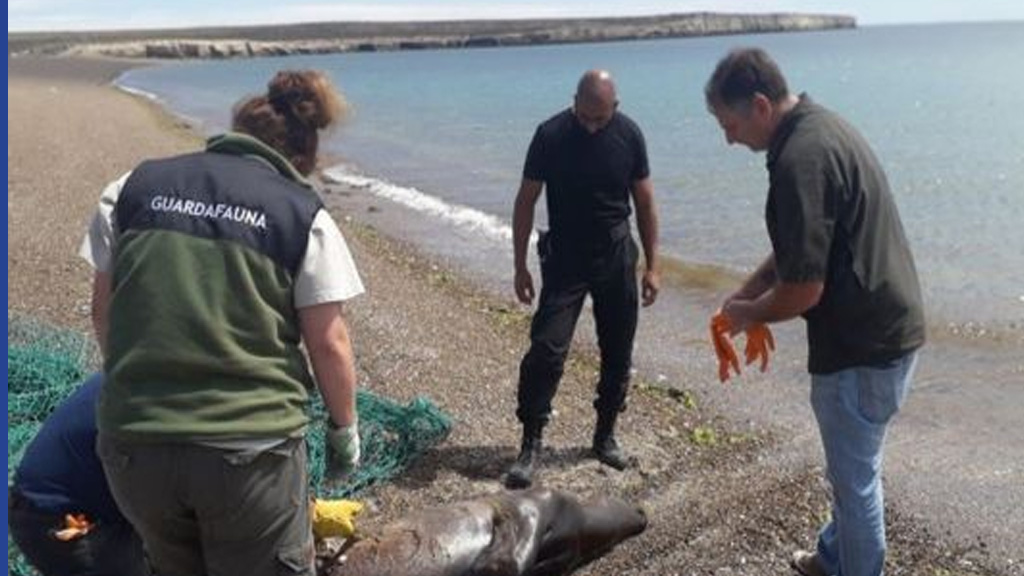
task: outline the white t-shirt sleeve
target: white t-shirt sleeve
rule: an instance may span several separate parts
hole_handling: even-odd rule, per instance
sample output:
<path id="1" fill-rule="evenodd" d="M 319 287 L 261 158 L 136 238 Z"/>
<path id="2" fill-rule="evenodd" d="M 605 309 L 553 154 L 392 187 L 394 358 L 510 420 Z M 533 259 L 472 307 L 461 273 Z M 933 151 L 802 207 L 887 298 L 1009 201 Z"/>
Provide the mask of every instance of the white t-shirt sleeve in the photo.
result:
<path id="1" fill-rule="evenodd" d="M 294 305 L 298 309 L 331 302 L 339 302 L 347 300 L 364 292 L 364 287 L 346 243 L 334 221 L 324 208 L 316 214 L 310 230 L 306 252 L 295 280 L 294 297 Z"/>
<path id="2" fill-rule="evenodd" d="M 95 212 L 86 234 L 80 246 L 78 254 L 96 270 L 102 272 L 107 272 L 110 268 L 113 248 L 115 243 L 115 233 L 113 221 L 113 214 L 116 203 L 123 187 L 131 172 L 128 172 L 118 179 L 110 183 L 102 192 L 98 208 Z"/>

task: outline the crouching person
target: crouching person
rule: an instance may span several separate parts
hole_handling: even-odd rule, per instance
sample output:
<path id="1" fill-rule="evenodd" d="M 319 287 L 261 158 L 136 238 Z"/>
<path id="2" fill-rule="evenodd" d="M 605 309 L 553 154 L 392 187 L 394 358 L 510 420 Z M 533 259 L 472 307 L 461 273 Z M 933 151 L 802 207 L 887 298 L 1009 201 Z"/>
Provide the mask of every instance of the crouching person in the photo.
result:
<path id="1" fill-rule="evenodd" d="M 16 470 L 9 491 L 9 523 L 10 535 L 29 563 L 44 576 L 83 576 L 100 574 L 110 576 L 145 576 L 149 574 L 141 539 L 116 506 L 95 451 L 96 436 L 96 405 L 103 380 L 101 374 L 95 374 L 78 387 L 47 419 L 29 444 Z"/>

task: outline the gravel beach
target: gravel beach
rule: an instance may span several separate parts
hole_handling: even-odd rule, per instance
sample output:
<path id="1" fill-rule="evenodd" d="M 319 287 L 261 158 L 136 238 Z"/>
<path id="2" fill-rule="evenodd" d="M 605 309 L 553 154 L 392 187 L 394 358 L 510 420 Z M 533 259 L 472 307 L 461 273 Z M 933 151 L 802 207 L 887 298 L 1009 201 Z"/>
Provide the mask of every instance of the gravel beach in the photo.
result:
<path id="1" fill-rule="evenodd" d="M 556 402 L 557 413 L 547 435 L 540 481 L 581 495 L 614 494 L 645 505 L 651 518 L 648 530 L 577 573 L 590 575 L 787 574 L 790 551 L 812 546 L 816 528 L 828 512 L 828 492 L 815 458 L 793 458 L 787 430 L 752 421 L 737 422 L 686 389 L 692 374 L 673 375 L 673 388 L 639 375 L 622 418 L 620 440 L 639 464 L 620 474 L 586 457 L 594 416 L 590 403 L 597 370 L 595 349 L 584 340 L 574 350 Z M 413 510 L 503 489 L 499 479 L 518 451 L 519 429 L 514 417 L 517 366 L 527 344 L 529 310 L 484 289 L 406 243 L 383 234 L 364 213 L 345 210 L 345 191 L 336 189 L 324 196 L 350 245 L 368 291 L 347 306 L 362 386 L 399 401 L 426 394 L 452 416 L 455 425 L 448 440 L 416 463 L 402 479 L 373 489 L 366 498 L 369 508 L 361 520 L 368 529 Z M 9 309 L 78 330 L 87 331 L 91 272 L 75 254 L 103 186 L 145 158 L 195 150 L 202 138 L 151 103 L 108 86 L 119 70 L 139 64 L 117 60 L 9 58 L 8 253 Z M 991 552 L 985 540 L 966 542 L 937 530 L 890 497 L 888 574 L 931 576 L 1024 574 L 1020 560 Z"/>

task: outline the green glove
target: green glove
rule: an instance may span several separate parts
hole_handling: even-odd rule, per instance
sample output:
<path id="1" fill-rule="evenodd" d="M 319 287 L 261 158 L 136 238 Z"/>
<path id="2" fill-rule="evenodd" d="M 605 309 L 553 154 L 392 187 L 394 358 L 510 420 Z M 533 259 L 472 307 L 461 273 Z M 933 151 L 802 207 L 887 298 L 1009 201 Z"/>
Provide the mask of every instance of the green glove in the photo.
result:
<path id="1" fill-rule="evenodd" d="M 360 455 L 360 441 L 357 423 L 342 427 L 335 426 L 333 422 L 329 421 L 326 433 L 328 447 L 329 469 L 332 474 L 340 477 L 344 477 L 353 471 L 359 463 Z"/>

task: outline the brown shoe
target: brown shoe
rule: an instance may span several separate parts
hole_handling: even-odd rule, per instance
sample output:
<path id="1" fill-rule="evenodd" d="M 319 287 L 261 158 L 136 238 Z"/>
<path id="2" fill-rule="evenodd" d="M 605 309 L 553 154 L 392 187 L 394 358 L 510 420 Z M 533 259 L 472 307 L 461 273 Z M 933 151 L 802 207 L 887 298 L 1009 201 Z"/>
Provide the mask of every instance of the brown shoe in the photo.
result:
<path id="1" fill-rule="evenodd" d="M 817 554 L 802 550 L 798 550 L 793 554 L 790 565 L 797 572 L 803 576 L 829 576 L 821 565 L 819 560 Z"/>

